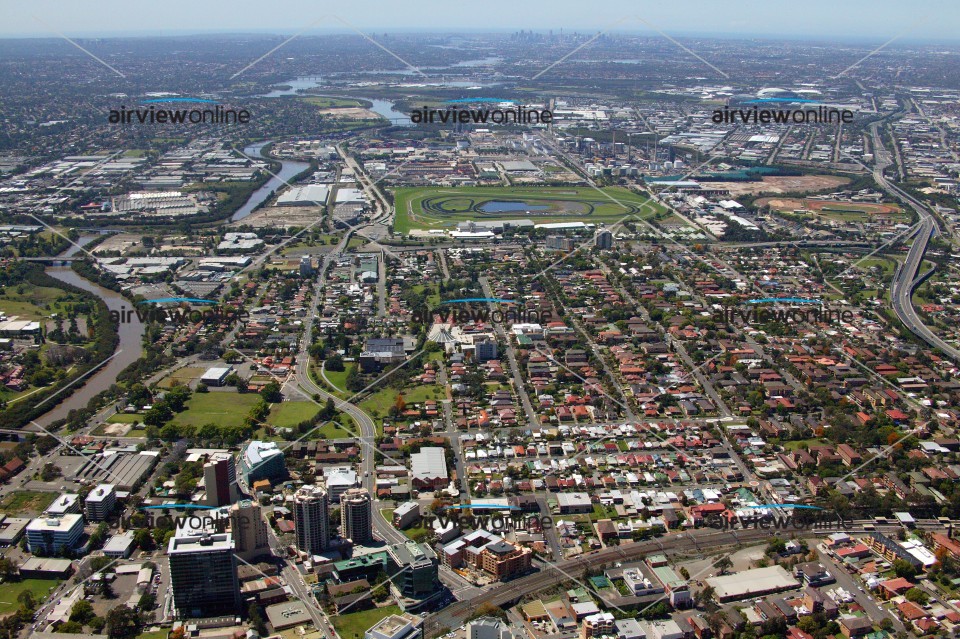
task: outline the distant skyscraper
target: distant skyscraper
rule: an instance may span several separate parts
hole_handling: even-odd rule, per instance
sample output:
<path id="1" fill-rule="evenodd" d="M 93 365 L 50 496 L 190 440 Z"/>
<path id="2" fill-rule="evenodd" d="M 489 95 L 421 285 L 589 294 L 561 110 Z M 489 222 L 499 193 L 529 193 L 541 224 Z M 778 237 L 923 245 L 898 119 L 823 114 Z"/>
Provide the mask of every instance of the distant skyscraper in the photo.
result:
<path id="1" fill-rule="evenodd" d="M 341 536 L 351 540 L 356 544 L 365 544 L 372 541 L 372 503 L 370 494 L 365 488 L 353 488 L 346 491 L 341 497 Z"/>
<path id="2" fill-rule="evenodd" d="M 613 237 L 611 232 L 606 230 L 598 232 L 595 238 L 595 246 L 602 249 L 608 249 L 612 248 L 613 242 Z"/>
<path id="3" fill-rule="evenodd" d="M 227 453 L 214 453 L 204 466 L 204 485 L 206 493 L 206 500 L 204 504 L 217 507 L 228 505 L 236 501 L 239 495 L 236 477 L 236 470 L 233 456 Z"/>
<path id="4" fill-rule="evenodd" d="M 170 539 L 168 550 L 174 605 L 178 617 L 233 615 L 240 611 L 240 592 L 233 538 L 230 533 L 202 533 L 197 535 L 177 536 Z"/>
<path id="5" fill-rule="evenodd" d="M 231 533 L 234 537 L 236 548 L 236 554 L 245 561 L 251 561 L 259 555 L 268 554 L 270 549 L 267 526 L 262 514 L 260 505 L 256 502 L 244 499 L 231 506 L 229 513 Z"/>
<path id="6" fill-rule="evenodd" d="M 294 494 L 293 509 L 297 545 L 300 550 L 312 554 L 319 554 L 329 546 L 330 536 L 328 514 L 328 495 L 326 489 L 321 486 L 303 486 Z"/>

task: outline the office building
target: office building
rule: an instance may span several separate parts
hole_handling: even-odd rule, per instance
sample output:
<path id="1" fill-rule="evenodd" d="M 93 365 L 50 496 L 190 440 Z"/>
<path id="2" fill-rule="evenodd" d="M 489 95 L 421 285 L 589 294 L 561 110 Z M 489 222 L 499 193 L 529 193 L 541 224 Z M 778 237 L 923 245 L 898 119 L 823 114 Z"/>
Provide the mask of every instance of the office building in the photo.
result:
<path id="1" fill-rule="evenodd" d="M 401 530 L 406 529 L 421 519 L 420 504 L 416 501 L 409 501 L 399 505 L 394 511 L 393 516 L 393 525 Z"/>
<path id="2" fill-rule="evenodd" d="M 312 624 L 312 618 L 303 601 L 286 601 L 265 607 L 265 612 L 270 623 L 274 630 L 279 633 L 284 630 L 301 626 Z"/>
<path id="3" fill-rule="evenodd" d="M 266 479 L 272 482 L 286 477 L 286 471 L 284 455 L 276 442 L 267 442 L 252 440 L 241 451 L 239 459 L 240 471 L 247 486 L 251 486 L 253 482 Z"/>
<path id="4" fill-rule="evenodd" d="M 497 343 L 492 340 L 483 340 L 475 343 L 475 351 L 477 362 L 484 362 L 498 359 L 498 352 Z"/>
<path id="5" fill-rule="evenodd" d="M 312 260 L 309 256 L 302 256 L 300 262 L 299 267 L 300 275 L 304 277 L 308 277 L 313 275 L 315 271 Z"/>
<path id="6" fill-rule="evenodd" d="M 364 639 L 421 639 L 423 619 L 407 614 L 393 614 L 386 617 L 365 632 Z"/>
<path id="7" fill-rule="evenodd" d="M 349 467 L 333 467 L 325 469 L 324 474 L 324 480 L 331 503 L 339 503 L 343 494 L 350 489 L 359 486 L 358 477 L 356 471 Z"/>
<path id="8" fill-rule="evenodd" d="M 302 551 L 312 555 L 321 553 L 329 546 L 330 536 L 328 513 L 329 504 L 327 490 L 321 486 L 303 486 L 294 494 L 293 509 L 297 547 Z"/>
<path id="9" fill-rule="evenodd" d="M 240 611 L 240 592 L 233 538 L 230 533 L 217 533 L 174 537 L 170 539 L 168 550 L 174 605 L 177 617 L 233 615 Z"/>
<path id="10" fill-rule="evenodd" d="M 205 493 L 205 504 L 216 507 L 228 505 L 236 501 L 239 495 L 236 477 L 236 470 L 233 456 L 228 453 L 213 453 L 203 468 Z"/>
<path id="11" fill-rule="evenodd" d="M 44 512 L 45 516 L 59 517 L 68 514 L 77 514 L 81 513 L 81 507 L 79 495 L 74 493 L 61 493 L 48 507 Z"/>
<path id="12" fill-rule="evenodd" d="M 85 500 L 85 508 L 88 521 L 101 521 L 107 519 L 111 514 L 115 508 L 117 499 L 116 492 L 116 486 L 112 484 L 98 484 L 87 496 Z"/>
<path id="13" fill-rule="evenodd" d="M 545 243 L 546 248 L 565 251 L 572 251 L 576 246 L 575 239 L 562 236 L 548 236 Z"/>
<path id="14" fill-rule="evenodd" d="M 251 561 L 260 555 L 269 554 L 270 550 L 267 525 L 264 519 L 260 505 L 256 502 L 245 499 L 232 505 L 229 510 L 230 531 L 234 538 L 236 554 L 245 561 Z"/>
<path id="15" fill-rule="evenodd" d="M 113 535 L 104 545 L 102 551 L 105 556 L 113 558 L 129 558 L 136 545 L 134 538 L 135 531 L 131 530 Z"/>
<path id="16" fill-rule="evenodd" d="M 369 338 L 366 343 L 365 347 L 359 358 L 359 364 L 362 372 L 367 373 L 377 372 L 390 365 L 401 363 L 406 360 L 406 352 L 403 338 Z"/>
<path id="17" fill-rule="evenodd" d="M 72 513 L 57 517 L 46 516 L 34 519 L 26 526 L 26 533 L 29 552 L 50 555 L 58 554 L 61 550 L 75 548 L 83 533 L 84 523 L 83 515 Z"/>
<path id="18" fill-rule="evenodd" d="M 603 230 L 598 232 L 595 237 L 595 247 L 603 249 L 610 249 L 613 245 L 613 237 L 611 232 L 607 230 Z"/>
<path id="19" fill-rule="evenodd" d="M 392 582 L 397 594 L 398 602 L 405 611 L 417 611 L 435 597 L 440 596 L 441 590 L 438 574 L 438 560 L 436 554 L 428 545 L 411 541 L 388 546 L 387 551 L 392 562 L 391 573 L 395 575 Z"/>
<path id="20" fill-rule="evenodd" d="M 365 544 L 372 541 L 372 501 L 369 492 L 363 488 L 350 488 L 341 496 L 341 537 L 352 540 L 354 544 Z"/>
<path id="21" fill-rule="evenodd" d="M 471 621 L 466 624 L 466 639 L 513 639 L 513 633 L 511 632 L 507 623 L 499 619 L 490 617 L 484 617 Z"/>

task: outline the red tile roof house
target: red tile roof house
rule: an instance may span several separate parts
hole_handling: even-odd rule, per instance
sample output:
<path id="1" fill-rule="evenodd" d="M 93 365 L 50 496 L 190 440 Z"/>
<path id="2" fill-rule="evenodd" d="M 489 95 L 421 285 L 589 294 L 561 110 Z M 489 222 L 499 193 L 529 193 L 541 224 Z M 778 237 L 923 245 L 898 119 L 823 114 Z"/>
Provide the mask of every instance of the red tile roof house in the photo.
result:
<path id="1" fill-rule="evenodd" d="M 879 584 L 880 594 L 884 599 L 889 599 L 896 596 L 901 595 L 912 588 L 914 584 L 905 578 L 900 577 L 884 581 Z"/>

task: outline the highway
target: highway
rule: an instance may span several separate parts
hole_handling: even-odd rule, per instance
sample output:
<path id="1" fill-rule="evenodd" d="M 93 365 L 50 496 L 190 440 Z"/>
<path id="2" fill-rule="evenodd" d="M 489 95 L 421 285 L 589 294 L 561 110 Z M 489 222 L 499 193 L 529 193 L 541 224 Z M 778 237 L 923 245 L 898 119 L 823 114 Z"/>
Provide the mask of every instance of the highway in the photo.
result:
<path id="1" fill-rule="evenodd" d="M 876 152 L 873 176 L 876 182 L 888 193 L 909 205 L 919 216 L 919 226 L 914 240 L 904 263 L 899 266 L 894 276 L 891 288 L 891 296 L 893 309 L 899 319 L 911 332 L 930 346 L 939 350 L 955 362 L 960 363 L 960 351 L 943 340 L 921 321 L 912 302 L 912 294 L 918 283 L 917 277 L 930 237 L 939 230 L 937 223 L 929 209 L 922 203 L 887 180 L 883 172 L 892 162 L 890 154 L 882 145 L 878 124 L 874 123 L 870 127 Z"/>

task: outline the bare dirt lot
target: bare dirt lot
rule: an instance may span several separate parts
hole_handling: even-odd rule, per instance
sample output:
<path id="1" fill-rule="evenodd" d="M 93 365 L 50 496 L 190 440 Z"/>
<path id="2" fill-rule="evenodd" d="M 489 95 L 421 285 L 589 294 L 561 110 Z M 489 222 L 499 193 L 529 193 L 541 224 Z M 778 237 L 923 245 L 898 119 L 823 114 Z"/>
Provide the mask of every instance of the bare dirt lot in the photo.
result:
<path id="1" fill-rule="evenodd" d="M 242 220 L 232 223 L 233 226 L 250 225 L 256 228 L 271 227 L 306 227 L 316 222 L 323 213 L 323 208 L 314 206 L 306 207 L 266 207 L 256 210 Z"/>
<path id="2" fill-rule="evenodd" d="M 859 202 L 803 199 L 781 198 L 762 198 L 755 201 L 755 205 L 760 206 L 769 204 L 773 209 L 791 211 L 803 208 L 816 211 L 860 212 L 870 215 L 889 215 L 900 210 L 894 205 Z"/>
<path id="3" fill-rule="evenodd" d="M 752 195 L 762 193 L 811 192 L 829 191 L 850 182 L 849 178 L 824 175 L 806 175 L 804 176 L 764 176 L 760 182 L 700 182 L 707 188 L 728 189 L 731 196 L 746 195 Z"/>
<path id="4" fill-rule="evenodd" d="M 343 107 L 339 108 L 319 109 L 320 114 L 328 115 L 337 118 L 360 120 L 376 120 L 380 119 L 380 115 L 368 109 L 352 107 Z"/>

